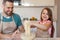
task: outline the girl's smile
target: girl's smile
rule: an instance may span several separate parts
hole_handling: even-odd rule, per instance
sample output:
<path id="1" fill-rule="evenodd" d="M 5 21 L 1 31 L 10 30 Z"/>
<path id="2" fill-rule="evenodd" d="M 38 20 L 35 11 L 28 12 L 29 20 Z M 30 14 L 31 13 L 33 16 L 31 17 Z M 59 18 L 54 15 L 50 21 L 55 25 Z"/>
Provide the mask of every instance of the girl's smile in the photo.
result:
<path id="1" fill-rule="evenodd" d="M 48 15 L 48 11 L 45 9 L 42 13 L 42 19 L 44 20 L 48 20 L 49 16 Z"/>

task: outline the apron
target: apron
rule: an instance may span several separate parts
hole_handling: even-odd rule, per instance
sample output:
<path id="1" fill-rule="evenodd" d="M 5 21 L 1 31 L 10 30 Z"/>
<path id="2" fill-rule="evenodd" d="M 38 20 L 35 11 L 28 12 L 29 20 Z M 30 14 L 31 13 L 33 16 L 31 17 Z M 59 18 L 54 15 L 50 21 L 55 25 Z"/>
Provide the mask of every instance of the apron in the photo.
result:
<path id="1" fill-rule="evenodd" d="M 36 36 L 36 37 L 43 38 L 50 38 L 50 35 L 48 30 L 45 31 L 38 28 L 37 27 Z M 38 22 L 42 24 L 46 23 L 47 22 L 42 23 L 41 21 Z"/>
<path id="2" fill-rule="evenodd" d="M 9 35 L 13 33 L 17 28 L 17 27 L 14 21 L 13 16 L 12 17 L 13 21 L 9 22 L 4 22 L 2 21 L 3 17 L 1 16 L 0 28 L 0 32 L 2 32 L 4 34 L 9 34 Z M 4 38 L 1 40 L 12 40 L 13 39 L 15 40 L 17 38 L 15 36 L 15 39 L 13 38 Z"/>
<path id="3" fill-rule="evenodd" d="M 48 32 L 49 31 L 45 31 L 38 29 L 37 28 L 36 37 L 41 38 L 50 38 L 50 36 Z"/>

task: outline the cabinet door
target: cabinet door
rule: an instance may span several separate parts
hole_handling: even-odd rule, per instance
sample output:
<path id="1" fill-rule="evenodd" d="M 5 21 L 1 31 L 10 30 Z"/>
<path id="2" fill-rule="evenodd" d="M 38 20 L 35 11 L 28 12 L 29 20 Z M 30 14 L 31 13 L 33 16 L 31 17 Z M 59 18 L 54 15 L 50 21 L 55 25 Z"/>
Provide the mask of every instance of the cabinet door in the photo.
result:
<path id="1" fill-rule="evenodd" d="M 22 5 L 27 6 L 54 6 L 54 2 L 55 4 L 54 0 L 21 0 Z"/>

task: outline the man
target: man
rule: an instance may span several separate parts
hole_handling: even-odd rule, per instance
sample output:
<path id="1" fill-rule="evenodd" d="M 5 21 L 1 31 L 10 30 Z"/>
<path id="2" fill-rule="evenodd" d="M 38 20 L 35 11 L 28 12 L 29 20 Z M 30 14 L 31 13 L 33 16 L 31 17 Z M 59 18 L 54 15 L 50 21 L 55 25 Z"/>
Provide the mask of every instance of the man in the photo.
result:
<path id="1" fill-rule="evenodd" d="M 18 31 L 19 28 L 20 32 L 24 32 L 24 28 L 23 28 L 20 16 L 14 13 L 13 12 L 14 4 L 13 6 L 14 1 L 12 0 L 3 0 L 3 11 L 4 12 L 0 13 L 0 37 L 2 38 L 6 38 L 4 37 L 9 38 L 10 38 L 14 36 L 15 36 Z"/>

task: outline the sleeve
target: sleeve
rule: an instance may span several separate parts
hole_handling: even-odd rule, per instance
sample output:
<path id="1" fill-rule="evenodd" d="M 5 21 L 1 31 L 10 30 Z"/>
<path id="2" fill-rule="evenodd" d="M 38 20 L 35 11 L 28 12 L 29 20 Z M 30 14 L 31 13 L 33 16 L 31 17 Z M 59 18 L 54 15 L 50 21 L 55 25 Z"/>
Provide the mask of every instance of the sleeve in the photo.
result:
<path id="1" fill-rule="evenodd" d="M 13 12 L 13 16 L 17 27 L 21 26 L 22 24 L 21 18 L 18 14 L 14 13 Z"/>
<path id="2" fill-rule="evenodd" d="M 17 25 L 18 27 L 22 25 L 21 17 L 19 15 L 18 18 Z"/>

